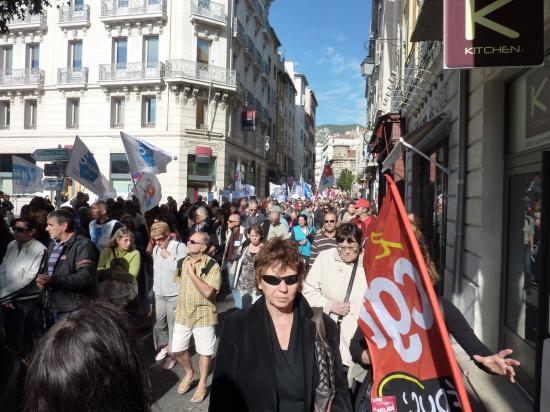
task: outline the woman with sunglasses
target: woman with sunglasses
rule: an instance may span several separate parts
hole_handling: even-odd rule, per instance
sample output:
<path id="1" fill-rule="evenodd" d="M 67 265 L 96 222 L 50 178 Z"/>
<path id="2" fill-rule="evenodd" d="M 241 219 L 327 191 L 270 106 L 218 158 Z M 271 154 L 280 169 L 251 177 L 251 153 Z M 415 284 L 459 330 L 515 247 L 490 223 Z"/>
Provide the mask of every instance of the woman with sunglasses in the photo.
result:
<path id="1" fill-rule="evenodd" d="M 313 310 L 299 292 L 306 274 L 303 259 L 292 241 L 274 237 L 261 248 L 254 263 L 257 286 L 263 295 L 250 308 L 234 312 L 227 316 L 221 332 L 211 390 L 209 411 L 270 411 L 298 412 L 329 409 L 325 405 L 320 407 L 321 399 L 318 392 L 321 373 L 316 356 L 316 342 L 318 338 Z M 324 325 L 326 342 L 334 356 L 334 390 L 331 397 L 331 411 L 351 411 L 351 405 L 339 355 L 336 325 L 328 316 L 322 315 L 318 324 Z"/>
<path id="2" fill-rule="evenodd" d="M 163 364 L 163 369 L 172 369 L 178 361 L 169 353 L 169 345 L 172 340 L 178 292 L 178 284 L 176 280 L 177 265 L 179 261 L 187 256 L 187 250 L 186 245 L 171 238 L 170 226 L 164 221 L 157 221 L 150 227 L 150 239 L 154 246 L 152 251 L 153 267 L 153 287 L 155 298 L 155 305 L 156 321 L 153 332 L 155 347 L 159 351 L 156 356 L 155 361 L 165 360 Z"/>
<path id="3" fill-rule="evenodd" d="M 321 307 L 326 314 L 331 316 L 340 326 L 340 351 L 345 369 L 354 366 L 349 349 L 350 341 L 355 332 L 366 286 L 366 279 L 362 263 L 361 238 L 362 234 L 360 229 L 349 223 L 339 225 L 336 231 L 336 239 L 337 247 L 320 252 L 310 270 L 303 289 L 304 296 L 312 307 Z"/>

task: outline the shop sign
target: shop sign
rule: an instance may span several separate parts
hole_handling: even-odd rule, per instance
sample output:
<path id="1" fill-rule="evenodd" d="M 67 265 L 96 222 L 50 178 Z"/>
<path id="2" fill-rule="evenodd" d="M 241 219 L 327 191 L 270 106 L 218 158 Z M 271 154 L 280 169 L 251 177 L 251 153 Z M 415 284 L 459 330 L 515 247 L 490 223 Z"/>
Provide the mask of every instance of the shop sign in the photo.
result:
<path id="1" fill-rule="evenodd" d="M 528 139 L 539 135 L 550 130 L 550 117 L 547 112 L 550 108 L 550 68 L 545 67 L 534 71 L 526 76 L 526 83 L 525 96 L 526 100 L 525 111 L 525 137 Z"/>
<path id="2" fill-rule="evenodd" d="M 255 127 L 256 113 L 255 111 L 243 111 L 242 114 L 242 118 L 241 127 L 243 131 L 255 131 Z"/>
<path id="3" fill-rule="evenodd" d="M 544 17 L 543 0 L 444 0 L 444 62 L 445 68 L 465 68 L 515 66 L 533 66 L 542 64 L 544 51 L 544 40 L 543 21 Z"/>

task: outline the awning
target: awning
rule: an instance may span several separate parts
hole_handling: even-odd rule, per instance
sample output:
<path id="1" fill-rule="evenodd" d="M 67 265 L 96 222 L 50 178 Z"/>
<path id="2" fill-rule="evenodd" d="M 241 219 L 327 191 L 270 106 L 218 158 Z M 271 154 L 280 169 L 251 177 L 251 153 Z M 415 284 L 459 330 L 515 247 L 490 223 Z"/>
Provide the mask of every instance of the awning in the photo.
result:
<path id="1" fill-rule="evenodd" d="M 396 143 L 393 149 L 382 163 L 382 172 L 391 169 L 396 161 L 402 156 L 403 150 L 411 150 L 422 157 L 431 162 L 447 174 L 449 174 L 449 170 L 425 154 L 421 149 L 430 147 L 439 142 L 443 138 L 448 135 L 448 130 L 449 122 L 447 114 L 441 114 L 420 127 L 400 138 Z"/>
<path id="2" fill-rule="evenodd" d="M 434 40 L 443 40 L 443 0 L 424 0 L 424 1 L 418 15 L 411 37 L 411 42 L 416 42 Z"/>
<path id="3" fill-rule="evenodd" d="M 205 163 L 209 165 L 212 154 L 212 150 L 210 147 L 204 146 L 196 146 L 195 149 L 195 162 L 198 163 Z"/>
<path id="4" fill-rule="evenodd" d="M 373 132 L 369 141 L 369 145 L 371 148 L 371 153 L 382 153 L 390 144 L 393 137 L 395 141 L 401 135 L 394 136 L 393 124 L 399 125 L 399 129 L 400 131 L 401 117 L 399 113 L 388 113 L 378 117 Z"/>

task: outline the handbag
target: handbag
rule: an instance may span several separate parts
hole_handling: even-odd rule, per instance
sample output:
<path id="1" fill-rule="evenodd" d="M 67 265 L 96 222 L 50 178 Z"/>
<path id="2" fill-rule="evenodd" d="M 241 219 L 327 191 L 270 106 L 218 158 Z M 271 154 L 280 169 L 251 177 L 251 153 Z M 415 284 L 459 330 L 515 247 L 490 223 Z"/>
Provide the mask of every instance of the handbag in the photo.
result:
<path id="1" fill-rule="evenodd" d="M 316 323 L 315 350 L 315 354 L 319 375 L 319 381 L 314 394 L 314 412 L 330 412 L 332 409 L 332 404 L 335 398 L 336 392 L 336 383 L 335 356 L 327 340 L 322 308 L 312 308 L 313 314 L 312 320 Z"/>
<path id="2" fill-rule="evenodd" d="M 350 295 L 353 287 L 354 280 L 358 265 L 358 260 L 355 260 L 351 275 L 346 292 L 343 303 L 347 303 L 349 300 Z M 337 319 L 337 327 L 339 331 L 340 329 L 340 325 L 343 319 L 343 316 L 339 315 Z"/>

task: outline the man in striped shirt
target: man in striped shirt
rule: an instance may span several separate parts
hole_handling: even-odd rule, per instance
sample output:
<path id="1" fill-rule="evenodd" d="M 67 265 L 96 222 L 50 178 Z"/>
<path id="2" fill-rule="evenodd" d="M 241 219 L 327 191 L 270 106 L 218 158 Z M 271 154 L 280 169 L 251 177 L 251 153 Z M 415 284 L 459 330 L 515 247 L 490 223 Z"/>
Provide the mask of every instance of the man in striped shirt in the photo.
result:
<path id="1" fill-rule="evenodd" d="M 310 262 L 309 267 L 311 268 L 316 258 L 320 252 L 328 249 L 335 248 L 337 244 L 335 237 L 336 232 L 337 220 L 337 216 L 336 212 L 332 211 L 327 211 L 324 215 L 324 219 L 323 230 L 317 233 L 313 241 L 311 248 Z"/>

